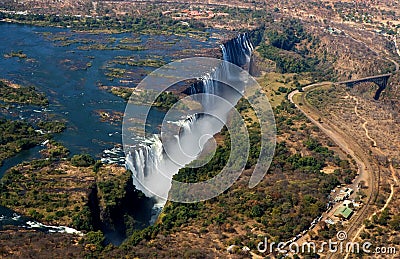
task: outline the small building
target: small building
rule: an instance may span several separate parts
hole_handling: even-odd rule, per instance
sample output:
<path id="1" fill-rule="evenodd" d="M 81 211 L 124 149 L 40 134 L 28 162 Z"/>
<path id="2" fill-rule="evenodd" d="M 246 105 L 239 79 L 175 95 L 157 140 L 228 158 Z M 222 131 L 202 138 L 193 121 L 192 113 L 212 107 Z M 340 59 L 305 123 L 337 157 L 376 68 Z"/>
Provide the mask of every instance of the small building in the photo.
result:
<path id="1" fill-rule="evenodd" d="M 353 189 L 349 188 L 347 188 L 346 193 L 346 195 L 347 193 L 349 197 L 354 191 Z"/>
<path id="2" fill-rule="evenodd" d="M 335 202 L 338 202 L 343 201 L 349 197 L 349 194 L 347 193 L 342 192 L 338 194 L 335 198 Z"/>
<path id="3" fill-rule="evenodd" d="M 339 218 L 346 219 L 346 220 L 350 219 L 353 213 L 353 210 L 345 206 L 342 206 L 340 207 L 335 211 L 334 216 L 338 217 Z"/>
<path id="4" fill-rule="evenodd" d="M 325 221 L 327 224 L 334 225 L 335 223 L 331 218 L 327 218 Z"/>
<path id="5" fill-rule="evenodd" d="M 196 10 L 192 11 L 191 12 L 190 10 L 189 15 L 194 16 L 198 16 L 202 14 L 198 11 Z"/>

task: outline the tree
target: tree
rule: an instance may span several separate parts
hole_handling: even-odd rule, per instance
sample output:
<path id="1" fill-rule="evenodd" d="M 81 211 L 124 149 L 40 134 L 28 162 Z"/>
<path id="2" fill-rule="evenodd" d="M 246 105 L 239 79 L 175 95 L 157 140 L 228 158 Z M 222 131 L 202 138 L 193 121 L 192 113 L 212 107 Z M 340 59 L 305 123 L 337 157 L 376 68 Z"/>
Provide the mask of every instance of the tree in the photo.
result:
<path id="1" fill-rule="evenodd" d="M 83 154 L 81 155 L 74 155 L 71 159 L 72 166 L 73 165 L 79 167 L 87 167 L 92 165 L 96 162 L 95 161 L 89 154 Z"/>
<path id="2" fill-rule="evenodd" d="M 105 238 L 102 232 L 100 231 L 91 231 L 87 233 L 84 239 L 85 246 L 89 248 L 92 252 L 96 251 L 100 251 L 103 250 L 104 246 Z"/>

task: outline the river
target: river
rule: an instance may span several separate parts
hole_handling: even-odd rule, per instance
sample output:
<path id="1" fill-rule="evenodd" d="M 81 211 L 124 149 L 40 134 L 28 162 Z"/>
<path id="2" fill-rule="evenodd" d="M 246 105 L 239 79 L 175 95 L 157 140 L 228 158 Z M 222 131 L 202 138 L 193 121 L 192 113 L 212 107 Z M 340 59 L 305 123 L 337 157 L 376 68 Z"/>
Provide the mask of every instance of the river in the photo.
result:
<path id="1" fill-rule="evenodd" d="M 45 94 L 49 98 L 50 104 L 46 109 L 18 106 L 7 110 L 3 109 L 0 113 L 7 117 L 19 118 L 32 122 L 45 118 L 55 118 L 67 121 L 67 130 L 54 137 L 64 145 L 74 154 L 86 152 L 100 159 L 105 149 L 110 149 L 121 144 L 121 121 L 115 120 L 111 123 L 102 121 L 98 111 L 110 114 L 124 113 L 126 103 L 123 99 L 99 88 L 99 86 L 126 86 L 133 87 L 144 78 L 146 74 L 155 69 L 151 67 L 120 65 L 110 62 L 119 57 L 132 57 L 146 59 L 150 57 L 162 58 L 166 62 L 179 55 L 184 48 L 208 48 L 217 47 L 214 40 L 203 42 L 187 37 L 156 35 L 152 36 L 129 33 L 113 34 L 103 34 L 75 33 L 67 29 L 29 26 L 5 23 L 0 23 L 0 37 L 2 41 L 0 48 L 0 77 L 22 85 L 32 85 Z M 128 38 L 139 38 L 143 47 L 150 44 L 151 48 L 137 51 L 111 49 Z M 24 152 L 4 163 L 1 172 L 18 163 L 38 157 L 36 152 Z M 109 49 L 101 50 L 90 49 L 86 50 L 80 48 L 88 45 L 87 41 L 92 41 L 97 44 L 106 42 Z M 109 69 L 122 69 L 128 70 L 125 74 L 118 78 L 113 79 L 106 75 Z M 20 50 L 27 55 L 27 59 L 11 58 L 5 58 L 4 54 Z M 63 40 L 54 41 L 57 37 L 63 39 L 67 38 L 79 42 L 63 46 Z M 164 113 L 160 111 L 158 115 L 162 117 Z M 138 111 L 144 108 L 137 105 Z M 90 67 L 85 66 L 90 63 Z"/>

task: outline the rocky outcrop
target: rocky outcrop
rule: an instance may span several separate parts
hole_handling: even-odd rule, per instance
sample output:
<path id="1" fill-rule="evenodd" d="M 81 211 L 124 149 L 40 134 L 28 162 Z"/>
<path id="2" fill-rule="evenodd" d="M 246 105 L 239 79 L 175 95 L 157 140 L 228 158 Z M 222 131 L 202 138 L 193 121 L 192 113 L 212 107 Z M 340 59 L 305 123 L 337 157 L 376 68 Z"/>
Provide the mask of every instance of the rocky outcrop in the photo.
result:
<path id="1" fill-rule="evenodd" d="M 99 222 L 98 227 L 106 236 L 108 242 L 118 245 L 130 234 L 136 229 L 140 229 L 146 227 L 151 217 L 151 210 L 153 206 L 152 200 L 146 197 L 134 188 L 131 173 L 124 168 L 119 166 L 107 166 L 100 169 L 96 176 L 96 192 L 92 192 L 98 194 L 90 199 L 95 203 L 96 198 L 98 201 Z M 93 213 L 95 223 L 96 213 Z"/>

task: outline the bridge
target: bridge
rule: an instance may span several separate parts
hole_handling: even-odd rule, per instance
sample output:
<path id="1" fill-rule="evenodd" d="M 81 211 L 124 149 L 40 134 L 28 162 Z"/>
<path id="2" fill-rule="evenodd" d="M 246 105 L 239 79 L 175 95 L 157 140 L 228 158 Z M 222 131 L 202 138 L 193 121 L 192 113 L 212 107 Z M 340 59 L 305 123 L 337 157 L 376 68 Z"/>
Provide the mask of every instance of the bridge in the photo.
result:
<path id="1" fill-rule="evenodd" d="M 348 87 L 351 88 L 358 84 L 367 82 L 371 82 L 374 83 L 379 86 L 379 87 L 375 94 L 374 99 L 377 100 L 379 99 L 380 95 L 384 89 L 386 89 L 389 77 L 393 74 L 382 74 L 384 75 L 372 76 L 360 79 L 351 80 L 339 82 L 336 84 L 344 84 Z"/>

